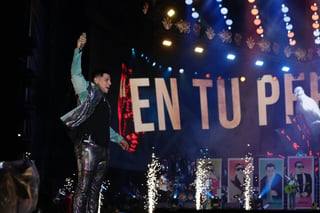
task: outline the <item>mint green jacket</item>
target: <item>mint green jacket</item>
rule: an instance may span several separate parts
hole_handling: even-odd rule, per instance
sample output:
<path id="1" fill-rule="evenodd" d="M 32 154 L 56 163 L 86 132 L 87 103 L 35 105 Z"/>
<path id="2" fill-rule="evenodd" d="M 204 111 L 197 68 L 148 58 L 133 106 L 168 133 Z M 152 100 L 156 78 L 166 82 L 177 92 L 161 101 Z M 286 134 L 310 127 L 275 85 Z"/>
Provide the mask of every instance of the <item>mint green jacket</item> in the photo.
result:
<path id="1" fill-rule="evenodd" d="M 81 50 L 80 52 L 78 48 L 75 48 L 71 68 L 71 81 L 73 85 L 75 92 L 79 99 L 79 105 L 64 115 L 59 118 L 65 123 L 65 125 L 69 126 L 70 119 L 71 120 L 78 119 L 79 121 L 79 118 L 74 118 L 74 114 L 75 115 L 79 114 L 79 111 L 83 110 L 84 108 L 88 108 L 88 105 L 93 101 L 89 102 L 95 98 L 96 94 L 100 94 L 99 89 L 92 83 L 91 83 L 85 79 L 82 73 L 81 62 L 82 51 Z M 120 141 L 125 139 L 110 127 L 109 129 L 110 133 L 110 141 L 120 144 Z M 82 123 L 87 118 L 84 114 L 83 119 Z M 89 84 L 91 84 L 91 87 L 89 87 Z M 91 88 L 91 90 L 88 89 Z"/>

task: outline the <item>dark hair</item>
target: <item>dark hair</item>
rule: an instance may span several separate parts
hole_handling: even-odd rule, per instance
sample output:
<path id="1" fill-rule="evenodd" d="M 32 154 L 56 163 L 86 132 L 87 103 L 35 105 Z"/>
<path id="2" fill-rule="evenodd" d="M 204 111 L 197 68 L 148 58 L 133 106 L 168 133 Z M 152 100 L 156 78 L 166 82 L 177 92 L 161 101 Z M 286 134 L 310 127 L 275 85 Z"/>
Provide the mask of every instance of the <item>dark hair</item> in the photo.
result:
<path id="1" fill-rule="evenodd" d="M 268 163 L 265 167 L 266 170 L 268 167 L 272 167 L 276 169 L 275 165 L 272 163 Z"/>
<path id="2" fill-rule="evenodd" d="M 93 81 L 95 77 L 100 76 L 100 77 L 104 75 L 102 74 L 111 74 L 105 69 L 97 69 L 93 70 L 91 79 L 89 80 Z"/>
<path id="3" fill-rule="evenodd" d="M 303 164 L 302 161 L 296 161 L 294 165 L 294 167 L 297 167 L 297 164 Z"/>
<path id="4" fill-rule="evenodd" d="M 234 168 L 238 168 L 236 167 L 240 166 L 244 167 L 242 163 L 237 163 Z"/>

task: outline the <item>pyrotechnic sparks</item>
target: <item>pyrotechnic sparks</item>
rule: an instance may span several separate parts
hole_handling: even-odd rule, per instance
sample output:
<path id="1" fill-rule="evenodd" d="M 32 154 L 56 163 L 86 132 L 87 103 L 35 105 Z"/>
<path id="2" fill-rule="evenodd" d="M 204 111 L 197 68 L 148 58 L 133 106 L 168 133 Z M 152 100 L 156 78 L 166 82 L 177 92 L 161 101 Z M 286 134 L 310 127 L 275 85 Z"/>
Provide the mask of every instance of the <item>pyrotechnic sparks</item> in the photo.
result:
<path id="1" fill-rule="evenodd" d="M 158 197 L 158 178 L 157 180 L 159 170 L 161 169 L 161 166 L 157 158 L 153 152 L 152 154 L 152 161 L 149 165 L 148 163 L 147 183 L 148 190 L 147 195 L 145 209 L 147 209 L 149 213 L 152 213 L 157 203 Z"/>
<path id="2" fill-rule="evenodd" d="M 203 159 L 199 159 L 198 161 L 196 175 L 195 183 L 196 191 L 195 195 L 196 201 L 196 209 L 198 210 L 203 208 L 203 196 L 205 196 L 205 192 L 202 191 L 206 190 L 205 188 L 205 184 L 204 180 L 206 179 L 206 173 L 204 165 L 205 164 L 205 160 Z"/>
<path id="3" fill-rule="evenodd" d="M 246 154 L 245 160 L 246 164 L 244 172 L 245 176 L 245 181 L 244 186 L 245 184 L 244 199 L 244 208 L 247 210 L 251 210 L 251 207 L 250 200 L 252 196 L 253 192 L 252 179 L 252 175 L 254 170 L 252 154 L 250 152 L 247 156 Z"/>

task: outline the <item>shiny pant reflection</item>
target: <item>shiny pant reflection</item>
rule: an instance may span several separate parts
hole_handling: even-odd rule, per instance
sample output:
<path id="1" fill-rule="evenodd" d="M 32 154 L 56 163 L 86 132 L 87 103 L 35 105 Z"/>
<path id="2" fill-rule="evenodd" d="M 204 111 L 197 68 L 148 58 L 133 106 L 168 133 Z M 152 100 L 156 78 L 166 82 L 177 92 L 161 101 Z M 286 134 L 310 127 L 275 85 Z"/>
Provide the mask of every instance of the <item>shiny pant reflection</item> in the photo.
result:
<path id="1" fill-rule="evenodd" d="M 91 140 L 83 139 L 75 145 L 75 152 L 77 160 L 78 178 L 77 187 L 73 199 L 73 213 L 98 213 L 100 191 L 103 181 L 107 166 L 107 161 L 108 161 L 106 149 L 93 143 Z"/>

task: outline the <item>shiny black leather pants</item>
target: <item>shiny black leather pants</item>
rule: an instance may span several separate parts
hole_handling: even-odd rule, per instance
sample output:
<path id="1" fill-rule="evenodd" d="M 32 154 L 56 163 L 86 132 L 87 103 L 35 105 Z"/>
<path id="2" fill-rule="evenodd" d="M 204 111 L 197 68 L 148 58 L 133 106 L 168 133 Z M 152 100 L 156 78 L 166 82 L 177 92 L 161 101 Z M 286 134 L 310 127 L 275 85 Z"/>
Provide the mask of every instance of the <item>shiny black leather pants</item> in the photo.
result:
<path id="1" fill-rule="evenodd" d="M 73 213 L 98 213 L 100 191 L 103 180 L 105 176 L 106 168 L 108 159 L 107 157 L 107 153 L 104 147 L 102 147 L 90 142 L 83 142 L 87 140 L 83 140 L 75 145 L 75 152 L 77 160 L 78 177 L 78 181 L 76 191 L 73 198 Z"/>

